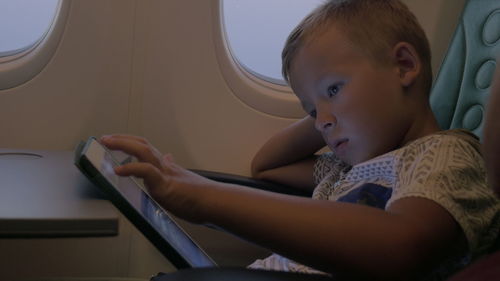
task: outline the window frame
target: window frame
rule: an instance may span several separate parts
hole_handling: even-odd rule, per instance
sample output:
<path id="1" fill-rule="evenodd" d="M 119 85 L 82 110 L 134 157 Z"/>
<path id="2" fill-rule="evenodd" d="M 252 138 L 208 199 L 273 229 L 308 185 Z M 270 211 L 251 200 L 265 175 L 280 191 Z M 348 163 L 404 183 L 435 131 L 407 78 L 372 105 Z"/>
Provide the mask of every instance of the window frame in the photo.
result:
<path id="1" fill-rule="evenodd" d="M 227 40 L 226 29 L 224 25 L 223 8 L 222 0 L 214 0 L 212 8 L 212 13 L 215 50 L 220 70 L 225 81 L 234 95 L 245 104 L 256 110 L 273 116 L 294 119 L 303 118 L 306 114 L 302 108 L 299 100 L 293 93 L 290 87 L 277 81 L 275 83 L 269 82 L 270 78 L 261 78 L 262 75 L 253 73 L 240 64 L 233 54 Z"/>
<path id="2" fill-rule="evenodd" d="M 59 0 L 53 20 L 46 32 L 41 36 L 39 40 L 32 45 L 25 48 L 12 51 L 10 55 L 0 57 L 0 91 L 16 87 L 29 81 L 41 72 L 51 59 L 56 51 L 65 28 L 72 0 Z"/>

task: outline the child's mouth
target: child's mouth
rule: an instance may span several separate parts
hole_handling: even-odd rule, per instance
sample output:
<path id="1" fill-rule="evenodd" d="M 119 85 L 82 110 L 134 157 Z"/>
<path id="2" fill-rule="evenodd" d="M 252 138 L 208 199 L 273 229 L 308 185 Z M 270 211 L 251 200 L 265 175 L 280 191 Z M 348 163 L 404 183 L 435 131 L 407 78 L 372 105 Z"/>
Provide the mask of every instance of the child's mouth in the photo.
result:
<path id="1" fill-rule="evenodd" d="M 345 139 L 339 139 L 335 141 L 334 141 L 332 149 L 336 155 L 337 154 L 342 153 L 347 145 L 348 139 L 344 138 Z"/>

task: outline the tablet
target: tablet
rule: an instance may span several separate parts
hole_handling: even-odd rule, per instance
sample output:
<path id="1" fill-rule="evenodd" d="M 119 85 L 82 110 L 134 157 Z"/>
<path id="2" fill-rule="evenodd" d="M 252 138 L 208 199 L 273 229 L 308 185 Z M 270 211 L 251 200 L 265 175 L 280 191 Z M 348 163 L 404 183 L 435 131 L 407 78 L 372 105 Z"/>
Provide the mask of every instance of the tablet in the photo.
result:
<path id="1" fill-rule="evenodd" d="M 113 169 L 120 164 L 108 150 L 92 136 L 86 143 L 82 142 L 75 152 L 75 163 L 82 173 L 107 195 L 108 199 L 126 216 L 176 268 L 209 267 L 216 266 L 215 262 L 194 242 L 160 205 L 151 198 L 143 186 L 132 177 L 122 177 L 115 174 Z"/>

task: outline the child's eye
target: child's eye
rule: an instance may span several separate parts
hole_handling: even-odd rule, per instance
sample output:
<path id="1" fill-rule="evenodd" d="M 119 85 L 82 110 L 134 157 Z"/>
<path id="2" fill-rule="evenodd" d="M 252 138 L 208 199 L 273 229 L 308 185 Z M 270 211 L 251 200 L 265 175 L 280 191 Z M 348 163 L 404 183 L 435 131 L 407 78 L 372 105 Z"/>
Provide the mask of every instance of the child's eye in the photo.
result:
<path id="1" fill-rule="evenodd" d="M 316 110 L 311 110 L 313 111 L 309 112 L 309 114 L 312 118 L 316 118 L 317 113 Z"/>
<path id="2" fill-rule="evenodd" d="M 329 96 L 330 98 L 335 96 L 336 95 L 337 95 L 341 88 L 341 85 L 337 84 L 330 86 L 327 91 L 328 98 Z"/>

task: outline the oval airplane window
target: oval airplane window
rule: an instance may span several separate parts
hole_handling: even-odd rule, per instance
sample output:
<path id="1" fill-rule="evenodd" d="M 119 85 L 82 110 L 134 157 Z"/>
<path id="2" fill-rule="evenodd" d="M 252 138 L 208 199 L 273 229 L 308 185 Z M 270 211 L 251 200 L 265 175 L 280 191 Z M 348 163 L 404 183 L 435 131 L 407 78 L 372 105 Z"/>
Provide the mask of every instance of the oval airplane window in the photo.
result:
<path id="1" fill-rule="evenodd" d="M 323 2 L 323 0 L 219 0 L 214 8 L 216 14 L 214 18 L 219 22 L 214 23 L 216 37 L 215 39 L 217 54 L 222 73 L 227 83 L 235 95 L 246 104 L 262 112 L 276 116 L 290 118 L 299 118 L 306 116 L 298 100 L 287 85 L 281 75 L 281 51 L 288 35 L 295 26 L 313 9 Z"/>
<path id="2" fill-rule="evenodd" d="M 0 42 L 0 90 L 15 87 L 29 80 L 39 73 L 48 62 L 54 53 L 63 30 L 70 3 L 70 0 L 0 0 Z"/>

